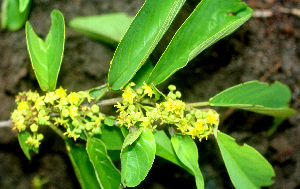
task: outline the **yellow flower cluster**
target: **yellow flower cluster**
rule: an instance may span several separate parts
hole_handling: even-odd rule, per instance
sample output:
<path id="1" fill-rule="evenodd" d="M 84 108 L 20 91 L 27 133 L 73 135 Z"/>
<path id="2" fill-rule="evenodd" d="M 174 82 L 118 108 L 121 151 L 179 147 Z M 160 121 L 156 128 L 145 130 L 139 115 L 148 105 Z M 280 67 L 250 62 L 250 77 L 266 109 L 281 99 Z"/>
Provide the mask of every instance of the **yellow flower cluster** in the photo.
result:
<path id="1" fill-rule="evenodd" d="M 43 96 L 41 96 L 36 92 L 29 91 L 20 93 L 16 98 L 17 107 L 14 111 L 11 116 L 13 123 L 13 129 L 23 133 L 30 126 L 32 134 L 27 140 L 26 143 L 31 146 L 38 148 L 43 137 L 43 135 L 38 133 L 38 127 L 42 125 L 48 125 L 52 124 L 63 127 L 65 131 L 64 134 L 75 140 L 84 132 L 88 134 L 97 134 L 101 133 L 101 126 L 105 116 L 99 112 L 99 108 L 96 104 L 91 107 L 85 106 L 81 106 L 81 104 L 86 98 L 90 103 L 91 98 L 88 92 L 81 91 L 76 93 L 72 92 L 68 95 L 65 90 L 61 87 L 52 92 L 48 92 Z M 54 115 L 51 118 L 50 115 Z"/>
<path id="2" fill-rule="evenodd" d="M 121 126 L 125 126 L 128 128 L 137 126 L 144 127 L 148 127 L 152 129 L 157 126 L 153 124 L 158 121 L 162 124 L 164 123 L 175 126 L 183 134 L 190 135 L 194 139 L 196 136 L 200 141 L 204 138 L 207 138 L 218 126 L 219 115 L 214 110 L 190 110 L 188 111 L 185 103 L 178 99 L 181 97 L 181 93 L 177 91 L 174 85 L 169 86 L 170 91 L 168 95 L 164 96 L 160 99 L 151 98 L 154 93 L 152 87 L 145 84 L 142 88 L 135 90 L 131 88 L 134 84 L 130 83 L 123 92 L 123 102 L 115 105 L 118 109 L 119 115 L 117 120 Z M 146 94 L 150 98 L 145 98 Z"/>

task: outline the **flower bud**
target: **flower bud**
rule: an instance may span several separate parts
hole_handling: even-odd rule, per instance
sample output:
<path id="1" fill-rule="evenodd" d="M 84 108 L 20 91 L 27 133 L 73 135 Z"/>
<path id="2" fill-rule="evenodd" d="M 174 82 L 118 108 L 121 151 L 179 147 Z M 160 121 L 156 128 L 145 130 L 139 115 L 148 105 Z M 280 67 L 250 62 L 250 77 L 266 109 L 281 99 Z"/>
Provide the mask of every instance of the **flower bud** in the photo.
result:
<path id="1" fill-rule="evenodd" d="M 78 127 L 80 123 L 77 119 L 76 119 L 72 121 L 72 125 L 75 127 Z"/>
<path id="2" fill-rule="evenodd" d="M 43 140 L 44 136 L 43 134 L 38 134 L 37 136 L 37 140 L 40 140 L 38 141 Z"/>
<path id="3" fill-rule="evenodd" d="M 174 85 L 169 85 L 168 88 L 170 91 L 175 91 L 176 90 L 176 86 Z"/>
<path id="4" fill-rule="evenodd" d="M 144 89 L 138 88 L 136 92 L 138 93 L 136 94 L 142 95 L 144 91 L 142 90 Z"/>
<path id="5" fill-rule="evenodd" d="M 182 96 L 181 92 L 180 91 L 176 91 L 175 94 L 177 98 L 181 98 Z"/>
<path id="6" fill-rule="evenodd" d="M 96 114 L 97 113 L 99 113 L 99 106 L 95 104 L 91 107 L 91 111 Z"/>
<path id="7" fill-rule="evenodd" d="M 30 130 L 33 132 L 37 132 L 38 130 L 38 125 L 34 123 L 30 126 Z"/>
<path id="8" fill-rule="evenodd" d="M 69 110 L 67 109 L 63 109 L 61 114 L 62 114 L 63 117 L 68 117 L 69 115 Z"/>
<path id="9" fill-rule="evenodd" d="M 93 127 L 93 123 L 91 122 L 87 122 L 85 126 L 86 130 L 91 130 Z"/>

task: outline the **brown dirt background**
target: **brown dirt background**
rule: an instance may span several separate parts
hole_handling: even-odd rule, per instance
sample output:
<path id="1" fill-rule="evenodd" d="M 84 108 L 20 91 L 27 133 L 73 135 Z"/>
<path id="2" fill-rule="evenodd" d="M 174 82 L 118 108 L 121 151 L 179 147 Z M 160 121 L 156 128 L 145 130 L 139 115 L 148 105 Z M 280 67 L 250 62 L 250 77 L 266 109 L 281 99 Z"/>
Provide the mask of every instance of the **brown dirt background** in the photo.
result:
<path id="1" fill-rule="evenodd" d="M 255 80 L 265 81 L 271 83 L 277 80 L 289 86 L 292 92 L 291 107 L 300 112 L 300 17 L 294 15 L 280 12 L 280 8 L 295 8 L 300 9 L 300 3 L 296 0 L 246 0 L 249 6 L 258 11 L 265 10 L 271 11 L 271 17 L 253 17 L 232 35 L 220 41 L 199 55 L 185 68 L 177 72 L 160 87 L 163 91 L 169 83 L 175 84 L 183 94 L 183 99 L 187 102 L 207 101 L 210 97 L 227 88 L 246 81 Z M 234 137 L 240 142 L 245 142 L 259 151 L 270 161 L 276 171 L 275 184 L 268 188 L 300 188 L 300 141 L 299 137 L 300 129 L 300 114 L 289 118 L 280 126 L 275 134 L 268 136 L 267 131 L 272 125 L 272 118 L 244 111 L 235 111 L 231 114 L 225 109 L 217 109 L 226 117 L 220 126 L 220 130 L 229 134 Z M 9 128 L 0 128 L 0 188 L 31 188 L 31 183 L 34 177 L 38 175 L 50 181 L 43 188 L 80 188 L 64 148 L 63 141 L 48 129 L 45 129 L 46 135 L 38 155 L 33 156 L 32 161 L 28 161 L 22 152 L 18 144 L 16 134 Z M 65 53 L 58 84 L 71 91 L 85 90 L 106 83 L 109 66 L 114 50 L 103 44 L 92 40 L 73 31 L 66 26 L 66 34 Z M 0 110 L 0 120 L 8 120 L 15 106 L 14 97 L 18 92 L 26 90 L 38 90 L 38 85 L 32 70 L 26 47 L 25 33 L 23 28 L 18 32 L 0 31 L 0 97 L 1 101 Z M 46 37 L 50 24 L 50 12 L 54 9 L 58 9 L 63 13 L 66 23 L 73 17 L 119 12 L 125 12 L 134 17 L 144 2 L 140 0 L 40 0 L 33 0 L 30 21 L 37 33 L 42 37 Z M 205 179 L 206 188 L 232 188 L 229 178 L 214 139 L 197 143 L 199 150 L 199 164 Z M 193 177 L 178 167 L 158 157 L 155 162 L 146 180 L 138 188 L 195 188 Z M 175 31 L 200 0 L 188 0 L 183 9 L 176 18 L 170 29 L 156 48 L 151 58 L 156 61 L 162 53 Z"/>

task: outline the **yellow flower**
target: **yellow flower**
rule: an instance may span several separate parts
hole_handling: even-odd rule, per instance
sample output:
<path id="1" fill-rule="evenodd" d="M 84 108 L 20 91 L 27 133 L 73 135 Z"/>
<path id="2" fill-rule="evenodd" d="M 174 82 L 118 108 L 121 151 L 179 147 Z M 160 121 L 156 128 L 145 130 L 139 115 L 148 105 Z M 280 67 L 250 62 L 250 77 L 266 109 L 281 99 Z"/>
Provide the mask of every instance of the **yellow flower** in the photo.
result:
<path id="1" fill-rule="evenodd" d="M 80 99 L 77 93 L 73 92 L 71 92 L 68 96 L 68 100 L 70 104 L 74 104 L 77 105 L 78 104 Z"/>
<path id="2" fill-rule="evenodd" d="M 139 125 L 145 128 L 149 126 L 150 128 L 152 124 L 148 117 L 142 117 L 141 119 L 142 123 Z"/>
<path id="3" fill-rule="evenodd" d="M 123 94 L 122 95 L 123 100 L 130 103 L 131 104 L 132 104 L 134 99 L 136 95 L 130 90 L 125 90 Z"/>
<path id="4" fill-rule="evenodd" d="M 78 112 L 78 107 L 77 107 L 73 105 L 72 104 L 69 108 L 69 114 L 72 119 L 73 119 L 77 116 L 79 115 Z"/>
<path id="5" fill-rule="evenodd" d="M 18 108 L 17 109 L 21 111 L 26 111 L 28 107 L 28 102 L 26 101 L 20 101 L 22 102 L 18 103 Z"/>
<path id="6" fill-rule="evenodd" d="M 35 102 L 35 103 L 34 107 L 39 111 L 41 107 L 41 106 L 45 105 L 45 102 L 44 102 L 42 97 L 39 97 Z"/>
<path id="7" fill-rule="evenodd" d="M 147 95 L 151 98 L 154 93 L 151 87 L 149 86 L 144 82 L 143 84 L 145 85 L 141 88 L 144 89 L 144 94 L 149 94 Z"/>
<path id="8" fill-rule="evenodd" d="M 200 120 L 196 122 L 195 121 L 194 125 L 196 129 L 202 132 L 206 129 L 205 125 L 206 127 L 206 124 L 204 120 Z"/>
<path id="9" fill-rule="evenodd" d="M 211 112 L 210 111 L 207 115 L 207 119 L 206 117 L 207 123 L 212 124 L 213 124 L 217 125 L 218 121 L 218 115 L 216 115 Z"/>
<path id="10" fill-rule="evenodd" d="M 45 97 L 44 100 L 44 102 L 49 103 L 53 105 L 55 100 L 57 99 L 57 98 L 54 92 L 48 92 Z"/>
<path id="11" fill-rule="evenodd" d="M 61 86 L 58 90 L 57 88 L 56 91 L 55 91 L 57 95 L 61 98 L 63 98 L 67 96 L 66 92 L 67 90 L 62 88 Z"/>

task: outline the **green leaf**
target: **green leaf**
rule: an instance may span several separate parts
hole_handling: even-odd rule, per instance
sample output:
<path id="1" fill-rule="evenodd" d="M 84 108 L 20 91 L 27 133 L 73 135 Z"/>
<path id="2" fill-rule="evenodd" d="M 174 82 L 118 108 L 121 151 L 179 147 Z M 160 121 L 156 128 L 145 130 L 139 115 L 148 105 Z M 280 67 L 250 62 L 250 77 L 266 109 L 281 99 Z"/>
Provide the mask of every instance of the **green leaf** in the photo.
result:
<path id="1" fill-rule="evenodd" d="M 230 34 L 250 18 L 253 12 L 245 3 L 241 3 L 240 0 L 202 0 L 193 12 L 176 33 L 169 45 L 159 60 L 150 76 L 148 84 L 154 83 L 156 85 L 162 82 L 173 74 L 173 73 L 187 65 L 187 63 L 204 50 L 222 38 Z"/>
<path id="2" fill-rule="evenodd" d="M 103 85 L 99 87 L 90 89 L 89 92 L 90 96 L 95 99 L 96 102 L 100 100 L 108 91 L 108 87 L 106 83 L 105 85 Z"/>
<path id="3" fill-rule="evenodd" d="M 27 7 L 25 7 L 24 11 L 20 12 L 19 9 L 19 0 L 3 0 L 2 2 L 2 6 L 1 11 L 2 9 L 1 18 L 1 24 L 2 30 L 6 29 L 6 28 L 11 31 L 16 31 L 23 27 L 28 18 L 30 12 L 30 8 L 29 3 Z M 28 2 L 31 3 L 31 2 L 32 1 Z"/>
<path id="4" fill-rule="evenodd" d="M 219 106 L 232 107 L 236 108 L 250 111 L 276 117 L 287 117 L 296 114 L 295 110 L 288 107 L 288 104 L 291 98 L 291 93 L 288 87 L 284 85 L 279 82 L 275 82 L 274 84 L 270 85 L 269 84 L 256 81 L 250 81 L 230 88 L 218 94 L 214 97 L 209 100 L 210 106 Z"/>
<path id="5" fill-rule="evenodd" d="M 123 144 L 124 138 L 123 136 L 120 128 L 116 126 L 110 126 L 102 125 L 101 129 L 102 133 L 102 134 L 96 136 L 100 136 L 96 138 L 98 138 L 104 143 L 108 151 L 109 150 L 121 150 Z"/>
<path id="6" fill-rule="evenodd" d="M 203 189 L 204 187 L 204 182 L 202 174 L 199 167 L 198 160 L 198 152 L 196 144 L 194 142 L 189 136 L 185 135 L 180 135 L 176 134 L 171 137 L 171 142 L 176 153 L 178 157 L 181 161 L 184 164 L 192 171 L 196 181 L 196 185 L 198 189 Z"/>
<path id="7" fill-rule="evenodd" d="M 137 186 L 140 182 L 144 180 L 150 169 L 153 163 L 155 156 L 155 140 L 152 132 L 147 128 L 141 133 L 141 134 L 139 138 L 132 144 L 128 146 L 124 149 L 123 150 L 121 154 L 121 160 L 122 170 L 121 168 L 122 176 L 122 184 L 126 187 L 132 187 Z"/>
<path id="8" fill-rule="evenodd" d="M 30 56 L 31 62 L 41 89 L 45 91 L 53 91 L 56 87 L 57 80 L 62 60 L 63 56 L 64 47 L 65 33 L 64 19 L 62 14 L 57 10 L 53 10 L 51 14 L 51 21 L 52 21 L 51 25 L 50 30 L 46 38 L 45 42 L 37 36 L 29 22 L 26 23 L 26 34 L 28 51 Z"/>
<path id="9" fill-rule="evenodd" d="M 161 131 L 154 130 L 153 133 L 155 138 L 156 148 L 156 155 L 166 159 L 171 162 L 181 167 L 190 173 L 193 174 L 193 172 L 187 167 L 183 164 L 177 156 L 174 150 L 170 139 L 163 130 Z"/>
<path id="10" fill-rule="evenodd" d="M 32 0 L 19 0 L 19 11 L 20 13 L 24 12 L 27 8 L 29 5 L 30 7 L 31 1 Z"/>
<path id="11" fill-rule="evenodd" d="M 271 127 L 272 128 L 269 128 L 267 132 L 268 134 L 268 136 L 270 136 L 274 134 L 277 130 L 280 125 L 286 120 L 286 118 L 276 117 L 273 118 L 273 123 Z"/>
<path id="12" fill-rule="evenodd" d="M 120 173 L 116 167 L 114 165 L 107 153 L 107 151 L 105 145 L 101 140 L 94 138 L 89 137 L 87 141 L 87 152 L 95 170 L 98 181 L 103 189 L 117 189 L 120 187 L 121 181 L 121 177 Z"/>
<path id="13" fill-rule="evenodd" d="M 144 4 L 131 24 L 119 45 L 114 55 L 110 68 L 108 80 L 109 81 L 109 85 L 113 90 L 117 90 L 123 87 L 127 83 L 131 80 L 137 71 L 138 71 L 148 58 L 151 53 L 170 25 L 176 15 L 186 0 L 147 0 Z"/>
<path id="14" fill-rule="evenodd" d="M 32 146 L 27 144 L 26 142 L 28 138 L 28 137 L 32 137 L 32 136 L 29 132 L 25 131 L 21 131 L 23 132 L 18 132 L 18 139 L 20 146 L 26 157 L 30 160 L 31 160 L 30 151 L 31 150 L 35 152 L 37 154 L 39 151 L 40 150 Z"/>
<path id="15" fill-rule="evenodd" d="M 232 182 L 236 188 L 245 188 L 246 185 L 250 189 L 259 188 L 264 186 L 268 186 L 274 183 L 272 179 L 275 175 L 274 171 L 272 167 L 266 159 L 253 148 L 245 144 L 243 146 L 239 146 L 235 141 L 235 139 L 219 131 L 217 135 L 217 141 L 229 175 Z"/>
<path id="16" fill-rule="evenodd" d="M 118 44 L 121 40 L 126 31 L 130 25 L 130 24 L 133 19 L 133 17 L 128 16 L 124 13 L 110 13 L 112 14 L 98 15 L 94 16 L 78 17 L 71 19 L 71 20 L 68 25 L 73 29 L 81 33 L 94 39 L 102 41 L 111 45 L 116 48 Z"/>
<path id="17" fill-rule="evenodd" d="M 152 61 L 151 61 L 148 59 L 144 65 L 140 68 L 132 79 L 131 81 L 135 83 L 136 85 L 133 87 L 138 88 L 142 87 L 144 82 L 146 83 L 148 80 L 149 76 L 152 71 L 154 67 Z"/>
<path id="18" fill-rule="evenodd" d="M 130 130 L 129 134 L 126 135 L 124 142 L 121 149 L 121 152 L 128 146 L 134 143 L 139 137 L 143 131 L 144 130 L 141 126 L 140 128 L 138 128 L 134 130 Z M 125 136 L 124 133 L 123 135 Z"/>
<path id="19" fill-rule="evenodd" d="M 68 153 L 70 159 L 76 175 L 82 189 L 96 189 L 100 188 L 93 165 L 90 161 L 86 150 L 86 146 L 84 145 L 75 145 L 68 141 L 66 141 L 66 146 Z"/>

